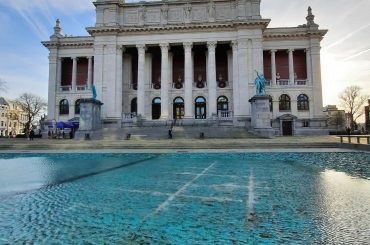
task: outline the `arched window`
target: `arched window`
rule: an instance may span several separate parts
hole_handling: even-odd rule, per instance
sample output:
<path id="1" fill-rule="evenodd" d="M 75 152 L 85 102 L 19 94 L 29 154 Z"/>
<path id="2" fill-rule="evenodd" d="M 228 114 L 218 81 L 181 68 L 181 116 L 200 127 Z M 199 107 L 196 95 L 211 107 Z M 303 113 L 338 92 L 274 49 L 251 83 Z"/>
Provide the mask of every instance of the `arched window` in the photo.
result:
<path id="1" fill-rule="evenodd" d="M 152 100 L 152 119 L 155 120 L 159 119 L 161 115 L 161 99 L 158 97 L 157 97 Z"/>
<path id="2" fill-rule="evenodd" d="M 309 99 L 307 95 L 303 94 L 302 94 L 298 96 L 297 101 L 297 109 L 300 111 L 309 110 Z"/>
<path id="3" fill-rule="evenodd" d="M 131 113 L 135 113 L 136 115 L 137 111 L 137 98 L 133 98 L 131 101 Z"/>
<path id="4" fill-rule="evenodd" d="M 204 97 L 197 97 L 195 100 L 195 119 L 206 119 L 206 101 Z"/>
<path id="5" fill-rule="evenodd" d="M 219 116 L 221 112 L 227 112 L 229 111 L 228 102 L 228 98 L 224 96 L 220 96 L 217 100 L 217 113 Z"/>
<path id="6" fill-rule="evenodd" d="M 69 114 L 69 105 L 68 100 L 64 99 L 60 101 L 59 106 L 59 113 L 60 115 L 64 115 Z"/>
<path id="7" fill-rule="evenodd" d="M 173 118 L 176 119 L 182 119 L 184 116 L 184 102 L 183 98 L 179 97 L 176 97 L 173 102 Z"/>
<path id="8" fill-rule="evenodd" d="M 78 99 L 77 101 L 76 99 L 75 106 L 75 114 L 80 114 L 80 99 Z"/>
<path id="9" fill-rule="evenodd" d="M 279 110 L 282 111 L 290 111 L 291 109 L 291 100 L 289 96 L 285 94 L 284 94 L 280 96 L 279 101 Z"/>

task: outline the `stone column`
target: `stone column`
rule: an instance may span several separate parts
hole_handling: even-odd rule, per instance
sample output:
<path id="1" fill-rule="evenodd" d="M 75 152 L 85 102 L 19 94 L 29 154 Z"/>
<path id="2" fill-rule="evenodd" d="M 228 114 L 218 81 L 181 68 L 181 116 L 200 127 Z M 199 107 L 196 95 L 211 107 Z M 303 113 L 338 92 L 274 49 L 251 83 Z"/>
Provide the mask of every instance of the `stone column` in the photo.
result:
<path id="1" fill-rule="evenodd" d="M 76 91 L 77 75 L 77 59 L 78 61 L 77 57 L 72 57 L 73 61 L 72 76 L 72 91 L 74 92 Z"/>
<path id="2" fill-rule="evenodd" d="M 270 85 L 274 86 L 277 85 L 276 74 L 277 73 L 276 70 L 276 50 L 272 50 L 270 51 L 271 55 L 271 69 L 272 79 L 271 83 L 273 83 Z"/>
<path id="3" fill-rule="evenodd" d="M 93 77 L 92 70 L 93 72 L 92 65 L 92 58 L 90 55 L 88 58 L 87 56 L 88 62 L 88 69 L 87 84 L 88 90 L 91 90 L 92 84 L 92 75 Z"/>
<path id="4" fill-rule="evenodd" d="M 104 62 L 104 46 L 102 45 L 95 45 L 94 48 L 94 74 L 93 72 L 94 80 L 94 84 L 96 89 L 97 95 L 97 99 L 104 102 L 103 99 L 102 93 L 103 91 L 103 74 L 104 66 L 103 68 Z"/>
<path id="5" fill-rule="evenodd" d="M 322 118 L 323 116 L 323 104 L 322 91 L 321 70 L 321 64 L 320 51 L 321 49 L 320 44 L 320 40 L 312 40 L 311 43 L 311 48 L 312 70 L 312 74 L 313 102 L 314 106 L 313 110 L 313 114 L 315 118 Z"/>
<path id="6" fill-rule="evenodd" d="M 63 58 L 58 58 L 57 71 L 57 76 L 56 91 L 60 90 L 61 83 L 62 77 L 62 62 Z"/>
<path id="7" fill-rule="evenodd" d="M 185 61 L 185 118 L 194 118 L 193 112 L 192 93 L 193 86 L 192 61 L 192 44 L 193 43 L 189 42 L 188 43 L 184 43 Z"/>
<path id="8" fill-rule="evenodd" d="M 211 118 L 213 114 L 217 114 L 217 96 L 216 91 L 217 87 L 216 78 L 216 47 L 217 43 L 216 41 L 212 41 L 207 43 L 208 53 L 208 64 L 207 68 L 208 68 L 207 74 L 208 90 L 208 106 L 209 104 L 208 113 L 210 118 Z"/>
<path id="9" fill-rule="evenodd" d="M 312 69 L 311 56 L 311 52 L 309 48 L 307 48 L 306 51 L 306 63 L 307 81 L 307 85 L 310 84 L 311 86 L 312 82 Z"/>
<path id="10" fill-rule="evenodd" d="M 116 72 L 116 85 L 115 96 L 116 100 L 115 107 L 115 117 L 120 118 L 121 120 L 123 109 L 122 110 L 123 100 L 123 96 L 122 98 L 123 92 L 123 53 L 125 49 L 121 46 L 117 46 L 117 53 L 116 57 L 117 61 Z"/>
<path id="11" fill-rule="evenodd" d="M 137 78 L 138 82 L 137 99 L 137 114 L 143 116 L 141 117 L 145 117 L 145 53 L 146 49 L 145 45 L 141 44 L 136 46 L 138 50 L 138 73 Z"/>
<path id="12" fill-rule="evenodd" d="M 56 119 L 57 121 L 56 114 L 57 105 L 56 98 L 56 90 L 58 85 L 57 82 L 57 72 L 59 75 L 59 65 L 61 62 L 59 58 L 58 60 L 58 53 L 57 49 L 52 49 L 50 50 L 49 61 L 49 77 L 48 98 L 48 119 L 51 120 Z"/>
<path id="13" fill-rule="evenodd" d="M 248 79 L 250 76 L 248 73 L 248 40 L 246 39 L 241 39 L 239 40 L 238 41 L 238 50 L 237 54 L 238 56 L 238 71 L 239 69 L 238 76 L 239 86 L 238 90 L 239 94 L 239 116 L 245 118 L 250 115 L 249 91 L 249 83 Z"/>
<path id="14" fill-rule="evenodd" d="M 293 49 L 289 49 L 288 51 L 289 57 L 289 75 L 290 85 L 294 85 L 295 84 L 294 69 L 294 63 L 293 54 L 294 50 Z"/>
<path id="15" fill-rule="evenodd" d="M 168 77 L 169 60 L 169 56 L 168 52 L 169 44 L 167 43 L 162 43 L 161 45 L 160 43 L 161 53 L 161 119 L 167 120 L 169 117 L 169 109 L 168 96 L 169 90 L 168 86 L 169 84 L 168 80 L 169 76 Z"/>
<path id="16" fill-rule="evenodd" d="M 239 81 L 238 76 L 239 78 L 238 69 L 238 42 L 235 40 L 231 42 L 232 50 L 232 64 L 233 68 L 232 72 L 233 92 L 233 104 L 234 118 L 237 116 L 239 116 Z"/>

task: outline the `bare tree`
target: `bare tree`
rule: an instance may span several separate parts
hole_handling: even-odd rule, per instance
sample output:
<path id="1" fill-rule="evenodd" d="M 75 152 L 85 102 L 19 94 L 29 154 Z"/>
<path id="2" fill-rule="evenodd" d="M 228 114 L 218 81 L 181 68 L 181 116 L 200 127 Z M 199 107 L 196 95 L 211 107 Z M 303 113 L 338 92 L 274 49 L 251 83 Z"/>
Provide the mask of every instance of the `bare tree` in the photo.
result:
<path id="1" fill-rule="evenodd" d="M 344 111 L 332 111 L 327 117 L 327 122 L 328 126 L 332 128 L 333 126 L 336 130 L 336 133 L 337 135 L 339 130 L 344 130 L 345 124 L 345 118 Z"/>
<path id="2" fill-rule="evenodd" d="M 357 123 L 357 119 L 364 114 L 364 110 L 363 109 L 364 105 L 368 98 L 368 96 L 366 95 L 361 94 L 361 92 L 362 88 L 358 86 L 354 85 L 355 86 L 350 86 L 348 87 L 343 91 L 339 94 L 339 97 L 341 105 L 349 116 L 350 121 L 351 129 L 356 129 L 354 128 Z"/>
<path id="3" fill-rule="evenodd" d="M 47 104 L 44 99 L 37 95 L 29 93 L 23 93 L 21 96 L 16 99 L 17 104 L 21 106 L 24 112 L 27 113 L 27 122 L 25 126 L 25 130 L 29 130 L 32 124 L 38 116 L 41 116 L 43 112 L 46 108 Z"/>

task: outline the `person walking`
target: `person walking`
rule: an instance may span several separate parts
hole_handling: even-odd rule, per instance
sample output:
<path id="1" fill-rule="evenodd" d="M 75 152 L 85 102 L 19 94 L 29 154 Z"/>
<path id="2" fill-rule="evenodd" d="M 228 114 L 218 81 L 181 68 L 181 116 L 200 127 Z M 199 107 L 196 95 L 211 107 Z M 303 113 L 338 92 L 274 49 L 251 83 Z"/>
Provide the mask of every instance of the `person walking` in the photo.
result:
<path id="1" fill-rule="evenodd" d="M 30 137 L 30 140 L 33 140 L 35 135 L 35 133 L 33 129 L 31 129 L 29 137 Z"/>

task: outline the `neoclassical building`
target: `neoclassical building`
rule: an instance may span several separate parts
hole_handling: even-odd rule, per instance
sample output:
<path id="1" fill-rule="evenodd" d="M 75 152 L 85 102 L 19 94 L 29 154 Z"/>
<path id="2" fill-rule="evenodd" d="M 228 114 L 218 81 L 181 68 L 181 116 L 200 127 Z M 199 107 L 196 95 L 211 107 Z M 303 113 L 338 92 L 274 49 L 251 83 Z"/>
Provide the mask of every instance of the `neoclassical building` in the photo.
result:
<path id="1" fill-rule="evenodd" d="M 49 77 L 48 118 L 63 122 L 79 116 L 79 99 L 92 97 L 91 87 L 93 83 L 97 92 L 97 99 L 104 103 L 102 110 L 103 125 L 107 127 L 123 127 L 137 123 L 141 126 L 154 125 L 171 125 L 175 122 L 182 125 L 209 125 L 243 127 L 250 128 L 251 118 L 251 106 L 249 101 L 255 94 L 254 81 L 257 73 L 264 74 L 267 81 L 266 92 L 270 97 L 271 123 L 277 135 L 285 135 L 320 134 L 325 132 L 326 123 L 323 111 L 321 74 L 320 65 L 320 42 L 328 30 L 320 30 L 314 20 L 314 15 L 309 7 L 306 23 L 297 27 L 268 28 L 270 20 L 260 17 L 260 0 L 181 0 L 129 3 L 117 0 L 97 0 L 94 4 L 96 8 L 96 23 L 94 27 L 87 27 L 89 36 L 77 37 L 62 35 L 59 20 L 54 28 L 54 34 L 42 44 L 49 49 Z"/>

